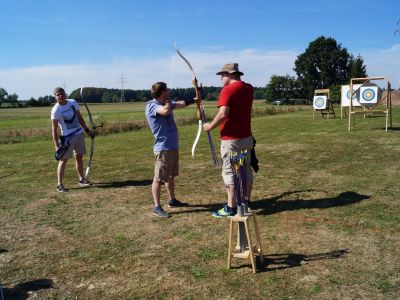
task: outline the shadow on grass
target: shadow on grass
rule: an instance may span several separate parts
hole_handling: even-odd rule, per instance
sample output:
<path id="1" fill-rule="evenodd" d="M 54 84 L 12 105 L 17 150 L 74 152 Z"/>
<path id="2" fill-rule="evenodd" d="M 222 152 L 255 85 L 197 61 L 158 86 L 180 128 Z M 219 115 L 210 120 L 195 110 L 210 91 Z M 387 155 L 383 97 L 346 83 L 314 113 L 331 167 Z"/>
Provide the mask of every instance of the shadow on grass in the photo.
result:
<path id="1" fill-rule="evenodd" d="M 261 200 L 251 201 L 251 208 L 257 210 L 257 214 L 266 215 L 277 213 L 284 211 L 300 210 L 301 209 L 328 208 L 349 205 L 368 199 L 371 196 L 364 195 L 354 192 L 349 191 L 340 193 L 338 196 L 330 198 L 321 198 L 309 200 L 300 199 L 292 200 L 278 200 L 284 196 L 311 191 L 309 190 L 306 191 L 294 191 L 282 193 L 283 194 L 270 198 L 263 199 Z"/>
<path id="2" fill-rule="evenodd" d="M 281 270 L 298 267 L 313 261 L 336 259 L 340 258 L 346 255 L 350 251 L 347 249 L 342 249 L 329 252 L 313 254 L 308 255 L 302 254 L 291 253 L 277 254 L 272 254 L 264 255 L 264 263 L 260 264 L 259 257 L 257 257 L 257 272 L 267 272 Z M 232 269 L 239 269 L 244 268 L 251 267 L 251 264 L 242 264 L 237 266 L 232 267 Z"/>
<path id="3" fill-rule="evenodd" d="M 0 248 L 0 254 L 5 252 L 9 252 L 8 251 L 7 249 Z"/>
<path id="4" fill-rule="evenodd" d="M 308 255 L 291 253 L 287 254 L 274 254 L 264 255 L 264 262 L 263 266 L 260 266 L 260 271 L 270 271 L 286 269 L 290 268 L 299 267 L 304 264 L 314 261 L 333 259 L 337 259 L 343 257 L 349 252 L 348 249 L 342 249 L 329 252 Z"/>
<path id="5" fill-rule="evenodd" d="M 118 188 L 132 186 L 148 186 L 152 184 L 153 180 L 152 180 L 144 179 L 146 180 L 142 180 L 134 181 L 136 180 L 118 181 L 105 183 L 101 183 L 95 184 L 96 187 L 101 188 Z"/>
<path id="6" fill-rule="evenodd" d="M 223 204 L 222 203 L 204 204 L 190 204 L 189 202 L 189 204 L 187 207 L 181 208 L 185 210 L 169 210 L 168 212 L 173 215 L 176 214 L 199 213 L 200 212 L 211 212 L 215 210 L 217 210 L 221 208 Z M 184 201 L 184 200 L 185 199 L 181 200 Z"/>
<path id="7" fill-rule="evenodd" d="M 131 180 L 122 181 L 106 182 L 98 182 L 100 183 L 93 182 L 93 185 L 89 186 L 68 188 L 68 190 L 73 190 L 89 188 L 105 188 L 103 189 L 110 188 L 119 188 L 133 186 L 148 186 L 152 184 L 153 180 L 149 180 L 145 179 L 146 180 L 137 180 L 139 181 Z"/>
<path id="8" fill-rule="evenodd" d="M 306 192 L 316 191 L 314 190 L 301 190 L 295 191 L 285 192 L 279 195 L 269 198 L 251 201 L 250 205 L 253 210 L 257 210 L 257 215 L 267 215 L 277 213 L 284 211 L 288 211 L 304 209 L 323 208 L 328 208 L 349 205 L 368 199 L 370 196 L 359 194 L 355 192 L 341 192 L 338 196 L 331 198 L 323 198 L 307 200 L 300 199 L 292 200 L 280 200 L 280 198 L 290 195 Z M 193 213 L 220 209 L 225 203 L 214 203 L 212 204 L 192 204 L 184 210 L 170 212 L 172 214 Z"/>
<path id="9" fill-rule="evenodd" d="M 4 299 L 8 299 L 23 300 L 28 299 L 32 296 L 31 292 L 40 290 L 44 289 L 48 289 L 53 287 L 53 281 L 49 279 L 38 279 L 36 280 L 30 281 L 22 283 L 17 284 L 15 287 L 11 288 L 2 288 Z"/>

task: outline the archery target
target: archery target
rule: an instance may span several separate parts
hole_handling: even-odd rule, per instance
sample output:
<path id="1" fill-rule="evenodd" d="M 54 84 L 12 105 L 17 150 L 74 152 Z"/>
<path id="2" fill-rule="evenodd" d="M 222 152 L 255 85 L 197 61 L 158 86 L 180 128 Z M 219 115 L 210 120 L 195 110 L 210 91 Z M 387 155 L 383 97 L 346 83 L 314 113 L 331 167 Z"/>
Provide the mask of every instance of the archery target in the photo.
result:
<path id="1" fill-rule="evenodd" d="M 350 85 L 342 85 L 341 88 L 341 106 L 344 107 L 349 107 L 350 105 Z M 359 90 L 358 90 L 361 86 L 361 84 L 354 84 L 353 86 L 353 90 L 352 105 L 355 106 L 361 106 L 359 102 L 358 101 Z"/>
<path id="2" fill-rule="evenodd" d="M 375 84 L 371 83 L 363 84 L 360 88 L 359 99 L 359 103 L 363 106 L 368 108 L 373 106 L 378 103 L 381 97 L 382 92 L 380 88 Z"/>
<path id="3" fill-rule="evenodd" d="M 326 109 L 327 105 L 327 96 L 314 96 L 313 101 L 313 108 L 317 110 Z"/>

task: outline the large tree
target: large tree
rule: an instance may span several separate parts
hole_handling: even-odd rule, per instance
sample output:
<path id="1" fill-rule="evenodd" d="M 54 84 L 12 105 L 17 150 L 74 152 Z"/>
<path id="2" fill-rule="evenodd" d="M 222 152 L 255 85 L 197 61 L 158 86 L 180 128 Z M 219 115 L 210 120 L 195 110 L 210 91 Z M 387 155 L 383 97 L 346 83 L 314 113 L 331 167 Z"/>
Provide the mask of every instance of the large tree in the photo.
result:
<path id="1" fill-rule="evenodd" d="M 302 86 L 304 88 L 308 91 L 308 96 L 310 97 L 314 94 L 314 89 L 322 88 L 326 88 L 340 84 L 346 83 L 348 79 L 348 71 L 349 73 L 352 58 L 347 49 L 338 44 L 335 39 L 322 36 L 311 42 L 305 52 L 297 57 L 294 70 L 296 72 Z"/>

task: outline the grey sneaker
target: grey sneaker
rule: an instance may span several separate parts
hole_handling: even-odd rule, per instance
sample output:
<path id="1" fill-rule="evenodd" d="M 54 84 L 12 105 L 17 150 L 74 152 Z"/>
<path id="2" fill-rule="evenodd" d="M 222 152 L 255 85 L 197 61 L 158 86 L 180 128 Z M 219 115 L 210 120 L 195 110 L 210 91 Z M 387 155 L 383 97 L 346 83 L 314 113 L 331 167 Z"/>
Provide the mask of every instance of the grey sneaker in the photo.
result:
<path id="1" fill-rule="evenodd" d="M 169 214 L 163 210 L 161 206 L 157 206 L 159 207 L 154 208 L 153 213 L 153 215 L 164 218 L 169 218 L 170 216 L 170 214 Z"/>
<path id="2" fill-rule="evenodd" d="M 79 185 L 82 186 L 89 186 L 93 184 L 90 182 L 85 178 L 83 178 L 83 179 L 79 181 Z"/>
<path id="3" fill-rule="evenodd" d="M 169 208 L 180 207 L 188 207 L 189 205 L 188 203 L 182 202 L 176 199 L 172 199 L 168 201 L 168 206 Z"/>
<path id="4" fill-rule="evenodd" d="M 61 192 L 59 193 L 63 192 L 67 192 L 68 190 L 64 188 L 65 187 L 61 184 L 62 185 L 57 185 L 57 192 Z"/>

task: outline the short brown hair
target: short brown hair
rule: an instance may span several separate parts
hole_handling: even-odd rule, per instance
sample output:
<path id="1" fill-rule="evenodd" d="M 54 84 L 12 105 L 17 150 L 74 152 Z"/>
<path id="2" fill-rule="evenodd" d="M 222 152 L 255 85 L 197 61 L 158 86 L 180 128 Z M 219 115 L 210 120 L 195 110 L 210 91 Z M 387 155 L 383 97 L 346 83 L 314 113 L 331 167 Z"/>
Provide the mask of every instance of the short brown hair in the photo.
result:
<path id="1" fill-rule="evenodd" d="M 167 90 L 167 84 L 163 82 L 157 82 L 153 84 L 151 90 L 151 96 L 156 99 L 160 97 L 162 92 L 166 90 Z"/>
<path id="2" fill-rule="evenodd" d="M 54 95 L 58 94 L 56 93 L 61 93 L 65 94 L 65 90 L 61 87 L 56 87 L 54 90 Z"/>

